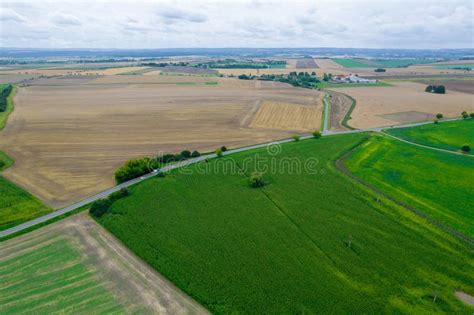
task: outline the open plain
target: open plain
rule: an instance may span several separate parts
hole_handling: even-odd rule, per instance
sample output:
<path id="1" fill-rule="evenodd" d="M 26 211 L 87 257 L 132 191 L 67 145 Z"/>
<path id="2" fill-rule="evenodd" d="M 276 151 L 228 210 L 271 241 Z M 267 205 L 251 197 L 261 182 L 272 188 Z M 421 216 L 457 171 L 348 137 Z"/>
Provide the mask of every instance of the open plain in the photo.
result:
<path id="1" fill-rule="evenodd" d="M 427 85 L 413 82 L 396 82 L 388 87 L 338 88 L 336 92 L 342 92 L 356 99 L 357 103 L 349 121 L 349 125 L 356 128 L 368 128 L 395 125 L 405 123 L 434 119 L 437 113 L 441 113 L 446 117 L 459 117 L 462 111 L 466 111 L 470 112 L 474 111 L 474 100 L 471 94 L 448 90 L 445 94 L 436 94 L 424 92 Z"/>
<path id="2" fill-rule="evenodd" d="M 308 125 L 291 126 L 291 130 L 257 128 L 250 127 L 254 115 L 263 102 L 294 104 L 296 109 L 300 106 L 313 106 L 313 111 L 321 110 L 321 91 L 300 89 L 281 83 L 218 78 L 127 75 L 107 76 L 60 85 L 44 83 L 20 88 L 15 100 L 15 109 L 0 139 L 0 148 L 15 159 L 15 164 L 3 173 L 6 178 L 31 192 L 52 207 L 62 206 L 113 186 L 113 171 L 127 159 L 143 156 L 155 156 L 160 153 L 179 152 L 185 149 L 205 151 L 224 145 L 229 147 L 252 144 L 287 137 L 297 130 L 307 131 Z M 320 126 L 320 113 L 315 112 L 314 126 Z M 279 111 L 284 116 L 286 111 Z"/>

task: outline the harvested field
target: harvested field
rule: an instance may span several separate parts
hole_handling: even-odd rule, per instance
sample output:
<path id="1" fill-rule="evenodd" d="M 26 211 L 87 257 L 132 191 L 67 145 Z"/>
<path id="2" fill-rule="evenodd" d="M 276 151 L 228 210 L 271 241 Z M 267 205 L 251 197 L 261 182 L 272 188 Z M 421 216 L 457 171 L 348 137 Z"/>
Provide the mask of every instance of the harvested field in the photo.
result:
<path id="1" fill-rule="evenodd" d="M 128 72 L 139 71 L 146 69 L 148 68 L 146 67 L 133 66 L 129 67 L 121 67 L 104 69 L 90 70 L 84 71 L 84 74 L 89 75 L 114 75 L 126 73 Z"/>
<path id="2" fill-rule="evenodd" d="M 341 123 L 347 113 L 352 105 L 352 101 L 350 98 L 343 94 L 332 91 L 330 91 L 330 122 L 329 129 L 337 131 L 340 130 L 348 130 Z"/>
<path id="3" fill-rule="evenodd" d="M 36 75 L 14 74 L 1 74 L 1 71 L 0 73 L 0 84 L 11 83 L 18 83 L 24 81 L 28 81 L 30 80 L 39 77 Z"/>
<path id="4" fill-rule="evenodd" d="M 450 90 L 472 94 L 474 94 L 474 80 L 422 80 L 418 82 L 428 85 L 444 85 L 447 90 L 450 91 Z"/>
<path id="5" fill-rule="evenodd" d="M 253 75 L 262 74 L 286 74 L 294 71 L 301 72 L 316 72 L 318 76 L 322 76 L 324 72 L 331 73 L 336 75 L 341 74 L 348 74 L 352 72 L 342 69 L 333 69 L 327 70 L 329 69 L 313 68 L 302 68 L 298 69 L 294 68 L 275 68 L 273 69 L 217 69 L 221 74 L 228 75 L 232 75 L 237 76 L 241 74 Z"/>
<path id="6" fill-rule="evenodd" d="M 271 102 L 312 106 L 320 96 L 320 91 L 296 88 L 276 82 L 249 81 L 221 78 L 212 78 L 218 81 L 219 85 L 179 85 L 175 83 L 185 80 L 206 82 L 209 78 L 191 77 L 131 76 L 104 76 L 84 83 L 59 86 L 32 86 L 20 88 L 15 100 L 15 108 L 0 138 L 0 148 L 15 159 L 15 164 L 3 173 L 6 178 L 31 192 L 52 207 L 63 206 L 103 190 L 113 185 L 113 171 L 127 159 L 143 156 L 155 156 L 160 152 L 179 152 L 184 149 L 205 151 L 214 149 L 222 145 L 232 147 L 257 143 L 290 136 L 295 131 L 255 128 L 248 127 L 257 105 L 266 101 Z"/>
<path id="7" fill-rule="evenodd" d="M 293 104 L 264 101 L 254 117 L 253 121 L 250 123 L 250 127 L 255 128 L 280 129 L 284 130 L 307 131 L 316 130 L 320 128 L 321 123 L 322 103 L 322 99 L 320 98 L 314 100 L 314 105 L 309 105 L 309 106 Z"/>
<path id="8" fill-rule="evenodd" d="M 315 59 L 316 64 L 320 67 L 318 68 L 329 69 L 342 69 L 343 67 L 339 64 L 335 62 L 331 59 Z"/>
<path id="9" fill-rule="evenodd" d="M 149 267 L 86 214 L 82 213 L 68 218 L 19 237 L 0 243 L 0 280 L 2 284 L 2 294 L 0 298 L 0 314 L 28 313 L 106 313 L 117 312 L 130 314 L 135 313 L 184 314 L 191 313 L 206 314 L 206 310 Z"/>
<path id="10" fill-rule="evenodd" d="M 341 88 L 337 90 L 351 96 L 356 99 L 357 104 L 352 114 L 352 119 L 347 123 L 356 128 L 366 128 L 395 125 L 400 123 L 402 118 L 403 122 L 413 122 L 421 120 L 427 120 L 417 115 L 407 115 L 407 112 L 420 112 L 429 117 L 438 113 L 442 113 L 445 117 L 458 117 L 462 111 L 466 111 L 470 112 L 474 111 L 474 103 L 472 95 L 465 93 L 448 90 L 446 94 L 438 94 L 426 93 L 424 90 L 427 85 L 413 82 L 397 82 L 389 87 L 383 87 L 345 88 Z M 397 116 L 387 116 L 395 114 Z"/>
<path id="11" fill-rule="evenodd" d="M 299 58 L 301 59 L 297 59 L 296 66 L 296 68 L 300 69 L 303 68 L 303 69 L 310 68 L 318 68 L 318 67 L 313 58 Z"/>
<path id="12" fill-rule="evenodd" d="M 164 66 L 166 67 L 161 67 L 157 68 L 158 72 L 181 73 L 186 74 L 198 74 L 196 75 L 203 74 L 218 74 L 218 71 L 214 69 L 204 68 L 193 67 L 181 66 Z M 156 70 L 152 72 L 156 75 Z M 150 74 L 152 73 L 151 71 Z"/>

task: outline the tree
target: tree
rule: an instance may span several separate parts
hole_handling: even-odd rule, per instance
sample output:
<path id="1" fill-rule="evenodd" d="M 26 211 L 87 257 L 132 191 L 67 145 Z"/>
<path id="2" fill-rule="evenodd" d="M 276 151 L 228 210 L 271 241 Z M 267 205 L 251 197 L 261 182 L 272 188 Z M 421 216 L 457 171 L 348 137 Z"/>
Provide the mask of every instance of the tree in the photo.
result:
<path id="1" fill-rule="evenodd" d="M 199 157 L 201 154 L 197 151 L 196 150 L 192 152 L 191 156 L 194 157 Z"/>
<path id="2" fill-rule="evenodd" d="M 251 187 L 256 188 L 262 187 L 266 184 L 263 178 L 263 174 L 258 172 L 253 172 L 255 173 L 252 173 L 249 179 L 249 183 Z"/>
<path id="3" fill-rule="evenodd" d="M 222 146 L 220 149 L 223 151 L 221 152 L 226 152 L 227 150 L 226 146 Z"/>
<path id="4" fill-rule="evenodd" d="M 471 151 L 470 145 L 466 144 L 462 146 L 461 149 L 463 152 L 467 153 Z"/>
<path id="5" fill-rule="evenodd" d="M 437 114 L 436 115 L 437 120 L 438 119 L 442 119 L 443 118 L 443 114 L 439 113 Z"/>
<path id="6" fill-rule="evenodd" d="M 461 114 L 462 118 L 465 119 L 469 118 L 469 114 L 465 111 L 464 110 Z"/>
<path id="7" fill-rule="evenodd" d="M 113 202 L 108 199 L 102 199 L 95 201 L 91 206 L 89 211 L 91 215 L 92 215 L 97 218 L 99 218 L 103 216 L 107 211 Z"/>
<path id="8" fill-rule="evenodd" d="M 190 158 L 191 156 L 191 152 L 188 150 L 184 150 L 181 152 L 181 156 L 185 158 Z"/>
<path id="9" fill-rule="evenodd" d="M 315 139 L 317 139 L 321 138 L 322 135 L 320 131 L 314 131 L 312 134 Z"/>
<path id="10" fill-rule="evenodd" d="M 296 143 L 297 142 L 300 140 L 300 136 L 295 134 L 295 135 L 292 136 L 292 137 Z"/>
<path id="11" fill-rule="evenodd" d="M 323 81 L 327 81 L 325 82 L 329 81 L 329 77 L 327 73 L 324 73 L 323 76 Z"/>
<path id="12" fill-rule="evenodd" d="M 215 154 L 216 152 L 217 157 L 221 157 L 223 154 L 223 152 L 221 148 L 217 148 L 219 149 L 216 149 Z"/>
<path id="13" fill-rule="evenodd" d="M 469 114 L 470 118 L 474 118 L 474 112 L 472 112 Z"/>
<path id="14" fill-rule="evenodd" d="M 441 85 L 435 87 L 435 91 L 433 92 L 440 94 L 445 94 L 445 86 Z"/>

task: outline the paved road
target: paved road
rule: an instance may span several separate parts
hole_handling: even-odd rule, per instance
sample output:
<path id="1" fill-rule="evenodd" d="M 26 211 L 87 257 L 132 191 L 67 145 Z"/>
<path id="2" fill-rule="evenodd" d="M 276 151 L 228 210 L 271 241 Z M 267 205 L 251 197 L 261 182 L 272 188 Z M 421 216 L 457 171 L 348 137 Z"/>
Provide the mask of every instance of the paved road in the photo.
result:
<path id="1" fill-rule="evenodd" d="M 153 172 L 132 180 L 123 183 L 113 187 L 73 204 L 45 215 L 0 232 L 0 238 L 13 234 L 62 215 L 75 210 L 94 201 L 104 198 L 117 191 L 135 184 L 157 175 L 157 172 Z M 421 122 L 419 123 L 414 123 L 389 127 L 372 128 L 342 131 L 323 131 L 324 136 L 366 132 L 371 131 L 376 132 L 380 132 L 385 129 L 411 127 L 434 123 L 432 122 Z M 248 146 L 229 150 L 223 153 L 223 155 L 227 155 L 265 147 L 272 144 L 281 144 L 295 141 L 292 139 L 283 139 L 275 141 Z M 191 159 L 161 168 L 161 171 L 166 172 L 202 161 L 206 159 L 211 159 L 217 157 L 214 153 L 201 156 L 201 157 Z M 399 140 L 415 145 L 425 147 L 425 146 L 414 143 L 398 138 L 394 137 Z M 312 137 L 312 135 L 302 135 L 300 139 L 307 139 Z M 328 107 L 327 107 L 325 112 L 329 117 Z M 447 119 L 442 121 L 458 120 L 457 118 L 455 119 Z M 325 125 L 328 120 L 325 116 Z M 326 102 L 324 106 L 328 106 Z M 436 150 L 445 151 L 441 149 Z"/>

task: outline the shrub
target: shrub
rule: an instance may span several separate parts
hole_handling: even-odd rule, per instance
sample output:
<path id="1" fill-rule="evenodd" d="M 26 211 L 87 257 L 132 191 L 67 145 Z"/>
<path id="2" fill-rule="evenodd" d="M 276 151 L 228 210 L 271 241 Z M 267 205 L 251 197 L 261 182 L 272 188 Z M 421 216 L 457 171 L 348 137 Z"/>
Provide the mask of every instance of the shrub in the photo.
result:
<path id="1" fill-rule="evenodd" d="M 2 160 L 0 160 L 0 170 L 7 164 Z"/>
<path id="2" fill-rule="evenodd" d="M 162 164 L 165 164 L 170 162 L 175 161 L 175 155 L 173 154 L 166 154 L 162 156 L 160 156 L 156 159 Z"/>
<path id="3" fill-rule="evenodd" d="M 437 120 L 436 118 L 434 121 L 435 124 L 438 124 L 439 122 L 438 118 Z"/>
<path id="4" fill-rule="evenodd" d="M 300 136 L 298 135 L 293 135 L 292 137 L 296 143 L 297 142 L 300 140 Z"/>
<path id="5" fill-rule="evenodd" d="M 437 115 L 436 113 L 436 118 L 439 119 L 443 118 L 443 114 L 439 113 Z"/>
<path id="6" fill-rule="evenodd" d="M 117 200 L 125 197 L 129 195 L 129 191 L 128 188 L 123 188 L 118 191 L 111 194 L 108 198 L 111 202 L 115 202 Z"/>
<path id="7" fill-rule="evenodd" d="M 253 172 L 255 173 L 252 173 L 249 179 L 249 183 L 251 187 L 256 188 L 262 187 L 266 184 L 261 173 L 257 172 Z"/>
<path id="8" fill-rule="evenodd" d="M 469 145 L 465 144 L 467 145 L 463 145 L 461 148 L 462 151 L 468 153 L 466 152 L 470 152 L 471 149 Z"/>
<path id="9" fill-rule="evenodd" d="M 188 150 L 183 150 L 181 153 L 181 157 L 186 158 L 190 158 L 191 156 L 191 152 Z"/>
<path id="10" fill-rule="evenodd" d="M 315 139 L 317 139 L 321 138 L 322 135 L 320 131 L 314 131 L 312 134 Z"/>
<path id="11" fill-rule="evenodd" d="M 438 85 L 440 86 L 436 86 L 435 89 L 434 93 L 443 94 L 445 94 L 445 87 L 442 85 Z"/>
<path id="12" fill-rule="evenodd" d="M 377 68 L 373 71 L 378 72 L 386 72 L 386 69 L 382 68 Z"/>
<path id="13" fill-rule="evenodd" d="M 226 152 L 227 150 L 226 146 L 222 146 L 221 148 L 222 152 Z"/>
<path id="14" fill-rule="evenodd" d="M 102 199 L 95 201 L 91 206 L 89 211 L 91 215 L 92 215 L 97 218 L 99 218 L 103 216 L 108 210 L 110 207 L 112 203 L 112 201 L 108 199 Z"/>
<path id="15" fill-rule="evenodd" d="M 196 150 L 192 152 L 191 156 L 194 157 L 199 157 L 201 154 L 197 151 Z"/>
<path id="16" fill-rule="evenodd" d="M 139 177 L 150 172 L 152 167 L 154 163 L 152 162 L 150 158 L 144 158 L 140 159 L 133 159 L 126 162 L 125 165 L 116 170 L 115 175 L 115 179 L 117 183 L 122 183 L 129 180 Z"/>
<path id="17" fill-rule="evenodd" d="M 216 152 L 217 157 L 221 157 L 223 154 L 223 152 L 221 148 L 217 148 L 219 149 L 216 149 L 215 154 Z"/>
<path id="18" fill-rule="evenodd" d="M 474 112 L 472 112 L 469 114 L 470 118 L 474 118 Z"/>
<path id="19" fill-rule="evenodd" d="M 466 119 L 469 118 L 469 114 L 465 111 L 464 110 L 461 114 L 462 118 Z"/>

